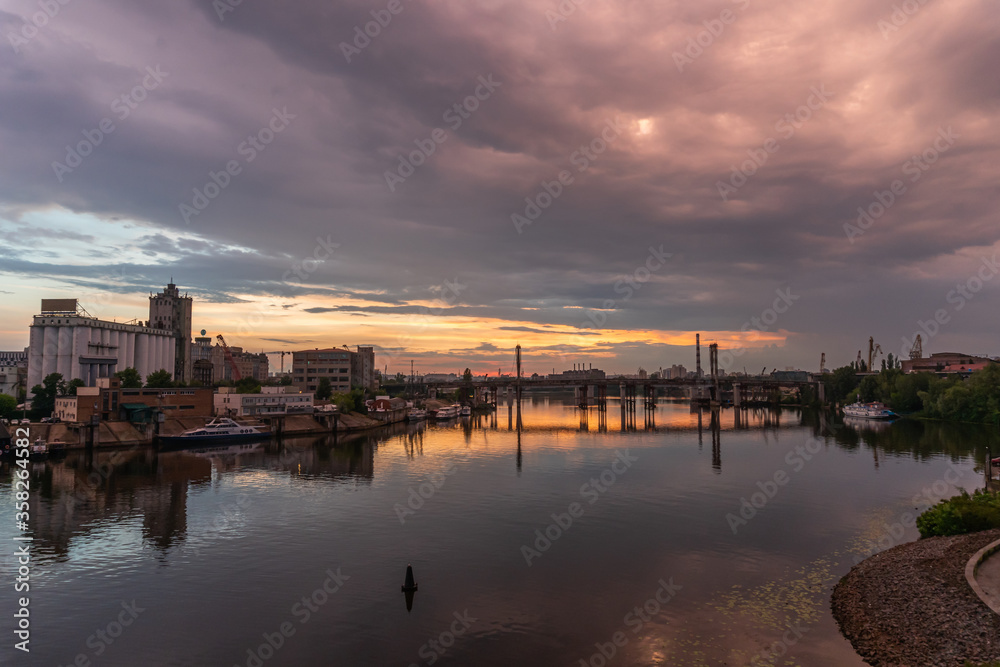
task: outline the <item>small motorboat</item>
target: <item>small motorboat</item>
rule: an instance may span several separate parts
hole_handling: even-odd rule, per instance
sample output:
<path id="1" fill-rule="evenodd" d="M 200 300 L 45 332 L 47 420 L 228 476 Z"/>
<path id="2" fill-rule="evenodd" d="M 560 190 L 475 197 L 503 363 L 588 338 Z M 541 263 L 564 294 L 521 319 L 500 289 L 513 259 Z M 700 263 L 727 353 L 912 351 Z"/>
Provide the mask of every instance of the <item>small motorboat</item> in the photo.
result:
<path id="1" fill-rule="evenodd" d="M 30 447 L 29 452 L 29 457 L 32 459 L 43 459 L 47 457 L 49 453 L 49 447 L 47 443 L 39 437 L 35 441 Z"/>
<path id="2" fill-rule="evenodd" d="M 426 409 L 415 408 L 411 408 L 407 414 L 407 421 L 413 422 L 427 419 L 428 415 Z"/>

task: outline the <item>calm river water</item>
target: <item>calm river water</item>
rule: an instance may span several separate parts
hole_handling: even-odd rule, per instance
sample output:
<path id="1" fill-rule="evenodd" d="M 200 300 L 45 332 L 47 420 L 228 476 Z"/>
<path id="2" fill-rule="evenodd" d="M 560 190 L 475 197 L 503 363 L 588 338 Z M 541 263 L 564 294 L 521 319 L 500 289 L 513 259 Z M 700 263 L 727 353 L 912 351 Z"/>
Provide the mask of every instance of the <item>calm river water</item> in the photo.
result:
<path id="1" fill-rule="evenodd" d="M 829 614 L 829 590 L 861 554 L 917 538 L 916 529 L 901 525 L 934 497 L 981 486 L 985 448 L 1000 449 L 993 429 L 904 421 L 878 428 L 827 421 L 812 412 L 725 411 L 716 419 L 683 403 L 663 402 L 648 425 L 639 407 L 635 428 L 622 429 L 617 403 L 583 417 L 570 398 L 528 395 L 522 406 L 520 433 L 504 405 L 496 415 L 341 439 L 296 439 L 215 453 L 154 453 L 146 448 L 33 463 L 31 473 L 30 656 L 13 651 L 15 501 L 10 464 L 3 464 L 0 533 L 3 573 L 1 662 L 46 665 L 372 665 L 619 666 L 764 664 L 842 667 L 862 664 Z M 401 588 L 407 563 L 413 566 L 419 588 L 408 604 Z"/>

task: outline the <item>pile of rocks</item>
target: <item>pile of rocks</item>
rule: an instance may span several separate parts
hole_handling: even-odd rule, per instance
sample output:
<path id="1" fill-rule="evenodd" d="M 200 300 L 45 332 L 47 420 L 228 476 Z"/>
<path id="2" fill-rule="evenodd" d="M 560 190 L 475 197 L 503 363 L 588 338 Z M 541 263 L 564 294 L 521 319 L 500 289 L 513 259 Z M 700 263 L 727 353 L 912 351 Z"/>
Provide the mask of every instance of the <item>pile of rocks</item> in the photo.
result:
<path id="1" fill-rule="evenodd" d="M 929 538 L 902 545 L 868 558 L 853 568 L 835 587 L 831 601 L 833 613 L 843 633 L 862 657 L 874 667 L 907 666 L 962 666 L 967 661 L 978 663 L 1000 659 L 1000 616 L 989 609 L 974 593 L 965 578 L 966 563 L 981 548 L 1000 537 L 1000 528 L 968 535 Z"/>

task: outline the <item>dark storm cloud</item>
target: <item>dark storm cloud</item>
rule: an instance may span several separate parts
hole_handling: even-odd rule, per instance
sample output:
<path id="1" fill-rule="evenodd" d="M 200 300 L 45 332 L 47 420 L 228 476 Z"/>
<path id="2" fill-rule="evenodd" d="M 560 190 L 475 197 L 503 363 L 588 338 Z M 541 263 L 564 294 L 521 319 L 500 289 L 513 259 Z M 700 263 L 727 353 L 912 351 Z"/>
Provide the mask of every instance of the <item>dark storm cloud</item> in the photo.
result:
<path id="1" fill-rule="evenodd" d="M 455 302 L 432 314 L 503 319 L 581 328 L 588 310 L 602 309 L 613 329 L 734 330 L 769 307 L 777 289 L 790 288 L 802 297 L 773 327 L 792 332 L 787 362 L 815 365 L 816 349 L 847 358 L 860 338 L 898 339 L 935 309 L 997 241 L 995 176 L 1000 50 L 991 3 L 926 4 L 900 28 L 883 33 L 878 22 L 892 13 L 892 2 L 808 6 L 791 2 L 627 4 L 593 1 L 552 29 L 544 13 L 556 3 L 410 3 L 347 63 L 342 47 L 382 4 L 314 2 L 240 4 L 220 19 L 211 3 L 104 2 L 82 12 L 70 6 L 14 57 L 0 58 L 0 202 L 23 211 L 57 204 L 72 211 L 143 220 L 159 229 L 135 245 L 209 301 L 239 300 L 241 294 L 327 298 L 332 305 L 304 308 L 307 314 L 424 314 L 434 286 L 457 278 L 466 288 Z M 993 285 L 956 319 L 948 335 L 988 348 L 986 310 L 997 306 Z M 51 166 L 107 116 L 116 127 L 61 183 Z M 843 228 L 898 178 L 907 190 L 852 244 Z M 93 281 L 103 269 L 27 262 L 20 251 L 4 258 L 3 270 Z M 448 138 L 391 193 L 384 177 L 438 127 Z M 674 56 L 725 8 L 738 18 L 680 72 Z M 575 180 L 519 234 L 512 221 L 563 169 Z M 170 74 L 124 119 L 112 104 L 157 65 Z M 770 138 L 780 146 L 723 202 L 718 188 Z M 232 160 L 240 169 L 188 224 L 180 212 Z M 949 126 L 959 137 L 913 180 L 902 170 Z M 456 129 L 443 116 L 491 76 L 499 84 Z M 294 116 L 251 161 L 240 146 L 267 127 L 276 110 Z M 127 263 L 121 288 L 162 286 L 160 272 Z M 580 172 L 574 154 L 610 127 L 615 139 Z M 302 279 L 286 275 L 332 242 L 340 245 Z M 674 256 L 640 283 L 651 246 Z M 71 240 L 95 242 L 113 256 L 115 244 L 89 228 Z M 18 15 L 2 15 L 4 32 L 22 24 Z M 622 355 L 671 352 L 620 347 Z M 792 124 L 786 119 L 806 108 L 809 118 Z M 385 304 L 353 306 L 346 298 Z"/>

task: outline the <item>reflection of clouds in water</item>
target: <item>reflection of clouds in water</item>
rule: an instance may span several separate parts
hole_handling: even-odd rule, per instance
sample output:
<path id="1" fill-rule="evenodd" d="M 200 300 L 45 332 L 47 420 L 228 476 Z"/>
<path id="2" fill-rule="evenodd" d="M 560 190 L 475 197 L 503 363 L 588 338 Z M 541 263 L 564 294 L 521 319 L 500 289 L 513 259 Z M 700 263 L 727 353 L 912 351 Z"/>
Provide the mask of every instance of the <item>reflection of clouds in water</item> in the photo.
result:
<path id="1" fill-rule="evenodd" d="M 744 665 L 776 643 L 794 626 L 805 632 L 822 617 L 833 585 L 838 578 L 834 571 L 835 563 L 827 558 L 820 558 L 784 577 L 749 588 L 737 585 L 728 592 L 717 594 L 695 613 L 680 620 L 681 625 L 668 653 L 670 664 L 692 667 L 708 667 L 720 664 Z M 762 659 L 760 663 L 793 667 L 801 665 L 793 656 L 785 655 L 773 661 Z"/>

